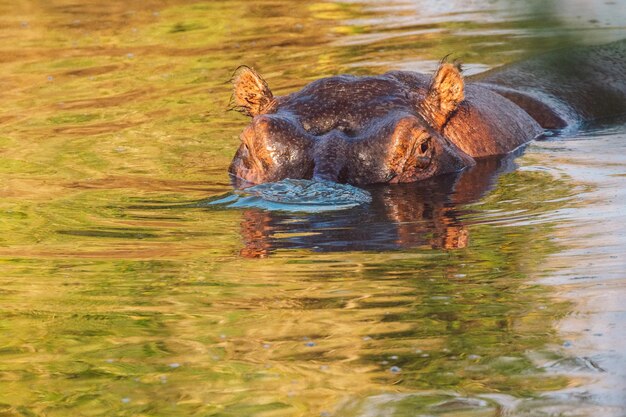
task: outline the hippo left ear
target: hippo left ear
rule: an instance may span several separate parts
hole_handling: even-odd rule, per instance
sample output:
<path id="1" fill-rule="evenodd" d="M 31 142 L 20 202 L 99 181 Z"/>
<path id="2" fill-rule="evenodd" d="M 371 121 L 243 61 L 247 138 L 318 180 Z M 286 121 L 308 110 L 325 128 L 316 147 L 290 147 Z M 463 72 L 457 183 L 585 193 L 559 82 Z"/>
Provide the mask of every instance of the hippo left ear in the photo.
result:
<path id="1" fill-rule="evenodd" d="M 448 63 L 442 63 L 439 67 L 432 81 L 425 99 L 423 105 L 426 117 L 430 119 L 436 129 L 441 130 L 457 107 L 464 99 L 464 82 L 459 65 Z"/>
<path id="2" fill-rule="evenodd" d="M 252 117 L 270 112 L 274 101 L 273 95 L 266 81 L 253 69 L 246 66 L 240 66 L 235 72 L 232 78 L 233 87 L 232 108 L 244 114 Z"/>

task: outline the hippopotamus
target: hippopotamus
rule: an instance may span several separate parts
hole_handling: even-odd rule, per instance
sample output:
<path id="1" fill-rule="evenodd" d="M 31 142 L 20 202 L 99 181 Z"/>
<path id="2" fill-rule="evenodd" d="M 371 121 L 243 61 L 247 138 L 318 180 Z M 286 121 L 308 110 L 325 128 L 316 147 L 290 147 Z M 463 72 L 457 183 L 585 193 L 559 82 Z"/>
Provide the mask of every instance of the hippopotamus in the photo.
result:
<path id="1" fill-rule="evenodd" d="M 331 181 L 359 186 L 378 183 L 402 183 L 419 181 L 471 167 L 481 158 L 509 153 L 552 129 L 574 127 L 582 122 L 626 113 L 626 40 L 605 45 L 562 50 L 465 78 L 458 63 L 442 61 L 433 76 L 407 71 L 393 71 L 377 76 L 340 75 L 317 80 L 290 94 L 275 97 L 260 73 L 243 65 L 233 75 L 233 107 L 253 119 L 240 135 L 241 143 L 228 170 L 238 184 L 256 184 L 279 181 L 288 178 Z"/>

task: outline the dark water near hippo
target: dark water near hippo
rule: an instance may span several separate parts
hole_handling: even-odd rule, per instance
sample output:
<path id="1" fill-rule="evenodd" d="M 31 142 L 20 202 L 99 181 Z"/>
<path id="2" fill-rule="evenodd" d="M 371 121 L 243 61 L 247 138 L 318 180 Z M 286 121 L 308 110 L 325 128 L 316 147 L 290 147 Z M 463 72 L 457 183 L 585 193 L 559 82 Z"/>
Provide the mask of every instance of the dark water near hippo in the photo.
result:
<path id="1" fill-rule="evenodd" d="M 390 69 L 432 70 L 441 57 L 452 52 L 473 73 L 574 42 L 601 43 L 626 37 L 623 1 L 414 1 L 378 2 L 197 1 L 94 2 L 65 0 L 52 2 L 0 1 L 0 416 L 626 416 L 626 266 L 623 247 L 626 243 L 626 130 L 623 119 L 532 143 L 516 157 L 485 161 L 463 175 L 439 178 L 431 183 L 368 188 L 372 203 L 336 212 L 292 212 L 202 205 L 232 191 L 226 171 L 246 118 L 228 111 L 230 73 L 243 62 L 260 70 L 277 94 L 289 92 L 316 78 L 337 73 L 374 74 Z"/>

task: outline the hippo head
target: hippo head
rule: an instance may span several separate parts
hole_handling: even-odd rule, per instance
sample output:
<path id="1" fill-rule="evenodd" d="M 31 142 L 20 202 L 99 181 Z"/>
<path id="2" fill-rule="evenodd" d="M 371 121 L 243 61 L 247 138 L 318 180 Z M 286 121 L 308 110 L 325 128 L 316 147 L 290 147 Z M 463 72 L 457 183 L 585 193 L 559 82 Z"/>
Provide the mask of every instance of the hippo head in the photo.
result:
<path id="1" fill-rule="evenodd" d="M 275 97 L 261 76 L 249 67 L 240 67 L 233 77 L 234 91 L 234 108 L 252 118 L 251 122 L 241 134 L 241 143 L 228 170 L 239 184 L 272 182 L 287 178 L 328 180 L 356 185 L 418 181 L 441 174 L 458 171 L 473 164 L 473 160 L 444 136 L 443 131 L 448 121 L 464 98 L 464 82 L 459 70 L 454 64 L 442 63 L 433 78 L 417 73 L 397 71 L 374 77 L 362 77 L 343 75 L 316 80 L 299 91 L 285 96 Z"/>

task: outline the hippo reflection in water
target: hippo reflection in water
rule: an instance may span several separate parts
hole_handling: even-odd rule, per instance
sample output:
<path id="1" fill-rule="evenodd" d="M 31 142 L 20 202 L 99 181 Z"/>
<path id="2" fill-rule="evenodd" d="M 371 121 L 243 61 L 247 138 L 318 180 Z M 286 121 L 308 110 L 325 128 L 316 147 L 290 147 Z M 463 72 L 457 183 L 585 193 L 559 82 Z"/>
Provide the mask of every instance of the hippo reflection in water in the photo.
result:
<path id="1" fill-rule="evenodd" d="M 357 250 L 378 251 L 404 249 L 419 247 L 426 248 L 459 249 L 469 245 L 469 230 L 463 217 L 469 213 L 466 205 L 479 199 L 488 192 L 499 175 L 514 169 L 513 154 L 502 157 L 481 158 L 477 164 L 459 173 L 441 175 L 428 180 L 411 183 L 371 186 L 367 188 L 373 198 L 371 204 L 345 211 L 326 213 L 300 213 L 296 217 L 291 213 L 269 211 L 255 208 L 244 210 L 241 225 L 241 230 L 244 246 L 240 252 L 241 256 L 256 258 L 268 256 L 277 249 L 310 249 L 321 252 L 353 251 Z"/>
<path id="2" fill-rule="evenodd" d="M 475 165 L 477 159 L 508 153 L 542 134 L 545 129 L 559 129 L 588 120 L 620 114 L 626 112 L 626 41 L 606 45 L 559 51 L 464 79 L 458 65 L 442 62 L 433 77 L 413 72 L 394 71 L 378 76 L 362 77 L 343 75 L 320 79 L 289 95 L 275 97 L 258 72 L 243 66 L 234 75 L 234 107 L 253 119 L 241 134 L 241 142 L 229 170 L 238 186 L 279 181 L 286 178 L 324 180 L 357 185 L 412 182 L 459 171 Z"/>

